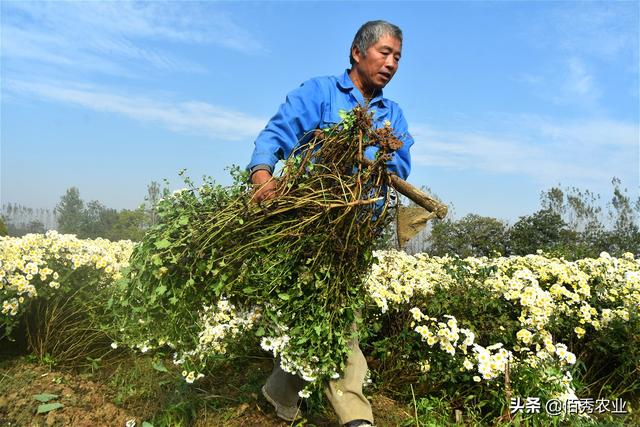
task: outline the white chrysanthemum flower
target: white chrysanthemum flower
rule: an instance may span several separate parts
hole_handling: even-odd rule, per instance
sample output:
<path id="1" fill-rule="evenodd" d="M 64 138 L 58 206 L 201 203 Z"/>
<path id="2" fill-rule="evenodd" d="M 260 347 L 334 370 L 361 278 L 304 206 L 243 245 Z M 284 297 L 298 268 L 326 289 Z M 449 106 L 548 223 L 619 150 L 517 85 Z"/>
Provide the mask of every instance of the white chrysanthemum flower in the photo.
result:
<path id="1" fill-rule="evenodd" d="M 309 398 L 311 395 L 311 390 L 305 388 L 305 389 L 302 390 L 298 392 L 299 397 L 302 398 Z"/>
<path id="2" fill-rule="evenodd" d="M 190 371 L 185 377 L 186 382 L 190 384 L 193 383 L 196 378 L 195 373 L 194 371 Z"/>
<path id="3" fill-rule="evenodd" d="M 516 335 L 517 339 L 521 341 L 525 344 L 530 344 L 532 341 L 533 334 L 528 330 L 526 329 L 522 329 L 518 331 Z"/>

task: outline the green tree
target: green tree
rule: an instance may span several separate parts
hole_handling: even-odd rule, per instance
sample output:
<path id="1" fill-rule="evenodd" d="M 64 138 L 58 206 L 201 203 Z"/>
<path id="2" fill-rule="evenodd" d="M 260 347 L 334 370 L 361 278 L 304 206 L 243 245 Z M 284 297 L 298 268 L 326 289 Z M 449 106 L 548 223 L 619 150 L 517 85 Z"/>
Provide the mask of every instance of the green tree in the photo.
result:
<path id="1" fill-rule="evenodd" d="M 126 240 L 141 241 L 145 232 L 144 228 L 146 219 L 146 213 L 143 205 L 141 207 L 135 210 L 130 210 L 124 209 L 117 213 L 117 218 L 105 237 L 111 240 Z"/>
<path id="2" fill-rule="evenodd" d="M 567 224 L 568 228 L 578 233 L 590 233 L 602 231 L 604 227 L 601 220 L 602 210 L 600 202 L 600 195 L 587 190 L 582 190 L 576 187 L 566 188 L 564 191 L 558 187 L 553 187 L 541 194 L 541 204 L 543 210 L 549 210 L 559 215 Z"/>
<path id="3" fill-rule="evenodd" d="M 88 203 L 83 211 L 83 224 L 78 237 L 89 238 L 106 237 L 110 230 L 117 221 L 118 215 L 117 211 L 106 207 L 96 200 L 95 200 Z"/>
<path id="4" fill-rule="evenodd" d="M 61 233 L 70 233 L 77 234 L 82 232 L 85 221 L 84 218 L 84 203 L 80 196 L 79 191 L 77 187 L 70 187 L 61 198 L 55 209 L 57 215 L 58 227 L 58 231 Z"/>
<path id="5" fill-rule="evenodd" d="M 7 223 L 7 235 L 15 237 L 20 237 L 32 233 L 36 233 L 43 234 L 46 230 L 44 225 L 41 221 L 37 220 L 32 220 L 24 224 L 24 222 L 17 224 L 10 222 Z"/>
<path id="6" fill-rule="evenodd" d="M 8 231 L 6 226 L 5 224 L 4 217 L 0 217 L 0 236 L 6 236 L 8 235 Z"/>
<path id="7" fill-rule="evenodd" d="M 435 222 L 431 230 L 429 252 L 434 255 L 456 254 L 461 257 L 478 256 L 493 256 L 499 253 L 504 255 L 506 248 L 507 224 L 493 217 L 486 217 L 474 214 L 469 214 L 458 221 L 448 220 Z"/>
<path id="8" fill-rule="evenodd" d="M 637 219 L 633 207 L 632 203 L 627 193 L 627 188 L 621 188 L 621 180 L 614 177 L 612 180 L 612 184 L 614 188 L 613 195 L 610 205 L 611 206 L 609 214 L 612 221 L 614 230 L 619 230 L 622 232 L 632 232 L 638 229 Z"/>
<path id="9" fill-rule="evenodd" d="M 25 227 L 25 234 L 32 233 L 36 233 L 43 234 L 46 232 L 44 224 L 41 221 L 37 220 L 31 220 Z"/>
<path id="10" fill-rule="evenodd" d="M 151 227 L 157 223 L 157 217 L 156 206 L 160 199 L 161 190 L 159 182 L 153 181 L 147 186 L 148 193 L 144 200 L 147 202 L 148 206 L 146 213 L 148 225 Z"/>
<path id="11" fill-rule="evenodd" d="M 543 191 L 540 198 L 543 211 L 544 210 L 549 210 L 561 216 L 565 214 L 564 193 L 560 187 L 553 187 L 548 190 Z"/>
<path id="12" fill-rule="evenodd" d="M 609 219 L 612 225 L 612 229 L 606 233 L 603 239 L 602 245 L 607 251 L 613 255 L 619 255 L 627 251 L 635 253 L 640 253 L 640 228 L 639 224 L 640 204 L 640 198 L 635 207 L 627 193 L 627 189 L 621 187 L 622 184 L 620 179 L 614 177 L 612 180 L 613 190 L 613 195 L 609 205 Z"/>
<path id="13" fill-rule="evenodd" d="M 596 257 L 604 250 L 610 250 L 611 231 L 607 229 L 600 199 L 600 195 L 587 190 L 581 190 L 575 187 L 565 188 L 564 192 L 558 187 L 554 187 L 541 194 L 541 204 L 544 210 L 549 210 L 561 216 L 566 225 L 567 233 L 571 238 L 565 240 L 561 247 L 556 246 L 556 252 L 571 258 L 584 257 Z"/>
<path id="14" fill-rule="evenodd" d="M 566 223 L 562 218 L 560 214 L 552 209 L 549 208 L 538 211 L 531 215 L 521 217 L 510 229 L 508 234 L 509 254 L 520 255 L 534 254 L 538 249 L 548 252 L 554 252 L 566 248 L 568 243 L 575 239 L 575 234 L 569 230 Z"/>

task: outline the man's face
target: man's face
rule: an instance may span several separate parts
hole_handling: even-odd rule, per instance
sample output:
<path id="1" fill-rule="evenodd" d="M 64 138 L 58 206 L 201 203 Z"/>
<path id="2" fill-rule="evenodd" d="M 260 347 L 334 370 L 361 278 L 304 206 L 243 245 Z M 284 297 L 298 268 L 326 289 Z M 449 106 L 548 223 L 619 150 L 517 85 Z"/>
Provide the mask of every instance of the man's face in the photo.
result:
<path id="1" fill-rule="evenodd" d="M 368 92 L 383 88 L 393 77 L 397 70 L 401 54 L 401 41 L 390 35 L 384 35 L 374 44 L 369 47 L 364 56 L 355 46 L 351 52 L 355 62 L 354 67 L 363 86 L 363 89 Z"/>

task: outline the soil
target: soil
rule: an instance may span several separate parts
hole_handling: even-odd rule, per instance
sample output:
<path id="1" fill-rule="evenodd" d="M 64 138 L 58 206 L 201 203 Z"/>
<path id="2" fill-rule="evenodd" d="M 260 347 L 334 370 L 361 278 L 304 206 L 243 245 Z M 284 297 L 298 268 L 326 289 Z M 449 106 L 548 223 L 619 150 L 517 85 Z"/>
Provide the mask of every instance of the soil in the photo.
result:
<path id="1" fill-rule="evenodd" d="M 290 427 L 291 423 L 282 421 L 276 417 L 270 404 L 263 399 L 259 399 L 256 403 L 239 405 L 234 412 L 221 415 L 220 413 L 206 414 L 194 424 L 194 427 L 211 427 L 215 426 L 236 427 L 254 426 L 259 427 Z M 388 427 L 397 426 L 412 415 L 396 402 L 383 396 L 372 396 L 371 401 L 373 411 L 376 416 L 376 427 Z M 293 425 L 297 426 L 334 427 L 340 425 L 330 415 L 325 418 L 316 418 L 304 419 Z"/>
<path id="2" fill-rule="evenodd" d="M 16 358 L 0 363 L 0 426 L 70 426 L 79 427 L 112 426 L 122 427 L 135 421 L 135 427 L 144 426 L 141 414 L 149 411 L 143 409 L 144 401 L 133 405 L 115 405 L 115 392 L 105 383 L 87 378 L 91 376 L 67 371 L 51 370 L 45 366 L 28 362 L 23 358 Z M 201 408 L 197 414 L 193 427 L 238 427 L 242 426 L 269 427 L 283 427 L 293 425 L 277 418 L 270 404 L 256 393 L 252 392 L 244 401 L 232 402 L 220 408 Z M 382 395 L 374 395 L 371 399 L 377 426 L 397 426 L 404 420 L 411 417 L 404 406 Z M 307 426 L 326 427 L 338 425 L 334 415 L 330 413 L 322 413 L 297 422 L 295 426 Z M 33 397 L 43 393 L 53 394 L 59 396 L 46 403 L 61 403 L 64 407 L 42 414 L 37 413 L 38 406 L 43 404 Z M 153 406 L 153 398 L 146 405 Z M 265 378 L 268 373 L 265 365 Z"/>
<path id="3" fill-rule="evenodd" d="M 56 371 L 50 371 L 45 367 L 29 363 L 16 362 L 5 365 L 0 372 L 0 426 L 74 426 L 78 427 L 111 426 L 125 426 L 126 420 L 135 419 L 134 415 L 110 402 L 110 394 L 107 388 L 74 374 Z M 41 414 L 37 414 L 38 406 L 42 404 L 33 397 L 43 393 L 53 394 L 59 396 L 46 403 L 61 403 L 65 407 Z"/>

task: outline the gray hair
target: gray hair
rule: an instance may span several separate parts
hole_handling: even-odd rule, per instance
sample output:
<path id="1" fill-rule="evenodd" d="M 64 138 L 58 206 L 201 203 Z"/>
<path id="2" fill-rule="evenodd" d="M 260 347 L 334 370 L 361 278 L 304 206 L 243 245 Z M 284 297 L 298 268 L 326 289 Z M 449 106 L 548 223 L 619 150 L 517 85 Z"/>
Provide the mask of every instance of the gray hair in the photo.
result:
<path id="1" fill-rule="evenodd" d="M 369 21 L 362 25 L 357 32 L 352 43 L 349 53 L 350 64 L 353 65 L 355 62 L 352 53 L 353 48 L 357 47 L 364 57 L 368 48 L 372 45 L 378 42 L 380 38 L 386 35 L 389 35 L 395 38 L 402 43 L 402 32 L 399 27 L 386 21 L 380 20 Z"/>

